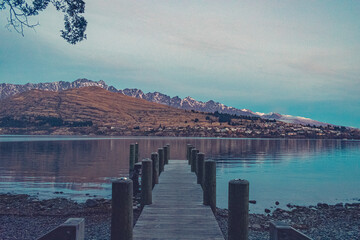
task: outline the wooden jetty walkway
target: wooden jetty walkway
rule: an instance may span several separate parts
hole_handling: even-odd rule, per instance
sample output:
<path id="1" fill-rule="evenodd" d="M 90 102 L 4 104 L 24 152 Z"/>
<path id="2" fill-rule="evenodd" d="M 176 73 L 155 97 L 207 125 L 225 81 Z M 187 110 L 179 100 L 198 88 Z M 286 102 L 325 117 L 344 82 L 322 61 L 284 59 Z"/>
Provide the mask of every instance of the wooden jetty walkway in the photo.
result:
<path id="1" fill-rule="evenodd" d="M 223 235 L 213 214 L 216 209 L 216 162 L 212 160 L 205 161 L 204 155 L 191 145 L 187 143 L 187 160 L 170 160 L 170 144 L 151 154 L 151 159 L 144 159 L 138 164 L 138 144 L 130 144 L 129 166 L 131 178 L 121 178 L 112 182 L 112 207 L 111 230 L 111 240 L 186 240 L 206 239 L 213 240 L 224 240 Z M 229 191 L 228 240 L 248 240 L 249 190 L 249 181 L 240 179 L 229 180 Z M 68 239 L 84 240 L 84 218 L 72 218 L 38 239 L 41 240 Z M 310 238 L 286 224 L 279 222 L 270 222 L 270 240 L 312 240 Z M 139 188 L 138 181 L 140 167 L 141 165 L 141 202 L 144 207 L 135 227 L 133 229 L 133 190 Z"/>
<path id="2" fill-rule="evenodd" d="M 169 163 L 165 166 L 166 170 L 162 172 L 159 178 L 159 184 L 156 184 L 153 190 L 153 204 L 145 206 L 134 228 L 133 232 L 135 240 L 177 239 L 210 239 L 217 240 L 224 239 L 217 222 L 210 207 L 203 205 L 203 191 L 201 187 L 197 182 L 196 175 L 191 170 L 187 160 L 170 160 Z"/>

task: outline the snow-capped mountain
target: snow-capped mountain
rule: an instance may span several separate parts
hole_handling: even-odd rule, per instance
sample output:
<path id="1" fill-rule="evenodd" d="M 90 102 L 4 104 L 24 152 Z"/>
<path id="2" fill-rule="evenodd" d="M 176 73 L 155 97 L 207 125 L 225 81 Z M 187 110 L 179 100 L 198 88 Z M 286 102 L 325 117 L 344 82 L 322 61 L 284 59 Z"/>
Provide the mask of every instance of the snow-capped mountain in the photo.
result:
<path id="1" fill-rule="evenodd" d="M 227 106 L 221 103 L 210 100 L 206 102 L 198 101 L 189 96 L 182 99 L 178 96 L 172 97 L 159 92 L 145 93 L 139 89 L 127 89 L 119 90 L 112 86 L 108 86 L 104 81 L 94 81 L 86 79 L 79 79 L 73 82 L 67 82 L 63 81 L 47 83 L 40 83 L 36 84 L 28 83 L 24 85 L 14 84 L 8 84 L 4 83 L 0 84 L 0 100 L 31 89 L 35 89 L 51 91 L 61 91 L 72 88 L 78 88 L 91 86 L 95 86 L 103 88 L 112 92 L 118 92 L 128 96 L 146 100 L 148 101 L 166 105 L 177 108 L 189 110 L 193 110 L 203 112 L 215 112 L 232 114 L 245 116 L 258 117 L 269 119 L 274 119 L 280 121 L 291 123 L 308 125 L 325 126 L 329 124 L 307 118 L 288 115 L 282 115 L 278 113 L 272 113 L 268 114 L 255 112 L 247 109 L 239 109 Z"/>
<path id="2" fill-rule="evenodd" d="M 79 79 L 73 82 L 67 82 L 63 81 L 46 83 L 40 83 L 36 84 L 28 83 L 24 85 L 16 84 L 10 84 L 4 83 L 0 84 L 0 99 L 3 99 L 10 96 L 23 92 L 33 89 L 45 90 L 50 91 L 60 91 L 73 88 L 79 88 L 83 87 L 96 86 L 112 91 L 118 91 L 113 87 L 108 87 L 105 83 L 105 82 L 101 80 L 96 82 L 97 81 L 92 81 L 85 79 Z"/>
<path id="3" fill-rule="evenodd" d="M 317 121 L 312 119 L 298 116 L 287 115 L 283 115 L 278 113 L 271 113 L 267 114 L 256 112 L 255 114 L 262 118 L 269 119 L 275 119 L 275 120 L 289 123 L 307 125 L 323 126 L 332 125 L 327 123 Z"/>

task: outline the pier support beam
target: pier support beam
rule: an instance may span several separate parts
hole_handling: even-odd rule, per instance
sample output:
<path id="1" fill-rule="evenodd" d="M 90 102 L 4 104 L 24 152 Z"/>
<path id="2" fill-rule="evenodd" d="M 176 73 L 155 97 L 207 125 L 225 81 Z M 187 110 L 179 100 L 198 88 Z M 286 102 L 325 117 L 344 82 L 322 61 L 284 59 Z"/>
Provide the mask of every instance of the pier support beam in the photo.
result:
<path id="1" fill-rule="evenodd" d="M 248 218 L 249 212 L 249 182 L 246 180 L 237 179 L 229 181 L 228 206 L 229 211 L 228 226 L 228 240 L 248 240 L 248 226 L 249 222 Z"/>
<path id="2" fill-rule="evenodd" d="M 151 155 L 152 164 L 153 170 L 152 175 L 153 173 L 152 180 L 152 186 L 154 189 L 155 184 L 158 184 L 159 182 L 159 159 L 158 154 L 157 152 L 153 152 Z"/>
<path id="3" fill-rule="evenodd" d="M 159 174 L 161 174 L 164 170 L 164 149 L 162 148 L 158 148 L 159 164 Z"/>
<path id="4" fill-rule="evenodd" d="M 152 160 L 148 159 L 144 159 L 143 161 L 142 159 L 142 168 L 141 187 L 141 203 L 143 206 L 152 204 L 152 175 L 153 169 L 152 164 Z"/>
<path id="5" fill-rule="evenodd" d="M 168 157 L 169 157 L 168 152 L 168 147 L 166 146 L 163 147 L 164 151 L 164 165 L 167 165 L 169 160 Z"/>
<path id="6" fill-rule="evenodd" d="M 129 171 L 130 175 L 132 173 L 134 169 L 135 159 L 135 144 L 130 144 L 129 162 Z"/>
<path id="7" fill-rule="evenodd" d="M 192 148 L 191 153 L 191 172 L 195 172 L 196 174 L 196 167 L 197 153 L 200 151 L 195 148 Z"/>
<path id="8" fill-rule="evenodd" d="M 171 158 L 171 153 L 170 155 L 171 151 L 170 144 L 166 144 L 167 150 L 167 156 L 168 162 Z"/>
<path id="9" fill-rule="evenodd" d="M 134 162 L 137 163 L 138 163 L 139 155 L 139 147 L 138 143 L 135 143 L 135 157 Z"/>
<path id="10" fill-rule="evenodd" d="M 130 179 L 126 178 L 120 178 L 122 179 L 112 182 L 112 206 L 111 229 L 111 240 L 132 240 L 133 238 L 133 183 Z"/>
<path id="11" fill-rule="evenodd" d="M 192 145 L 191 144 L 187 144 L 186 151 L 187 149 L 186 157 L 187 155 L 188 165 L 191 165 L 190 158 L 191 160 L 191 151 Z"/>
<path id="12" fill-rule="evenodd" d="M 197 156 L 197 183 L 201 185 L 202 186 L 203 186 L 204 170 L 204 153 L 198 153 Z"/>
<path id="13" fill-rule="evenodd" d="M 205 168 L 204 182 L 203 195 L 203 204 L 205 205 L 209 205 L 213 211 L 214 213 L 216 210 L 216 162 L 212 160 L 208 160 L 204 162 Z"/>

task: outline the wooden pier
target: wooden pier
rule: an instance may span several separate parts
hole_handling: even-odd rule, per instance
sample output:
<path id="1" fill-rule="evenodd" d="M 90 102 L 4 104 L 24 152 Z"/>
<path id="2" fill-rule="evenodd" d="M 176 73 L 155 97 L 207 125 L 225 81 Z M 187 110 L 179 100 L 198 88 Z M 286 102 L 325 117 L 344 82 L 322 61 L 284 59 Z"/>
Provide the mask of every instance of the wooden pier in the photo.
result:
<path id="1" fill-rule="evenodd" d="M 133 234 L 134 239 L 138 240 L 175 239 L 208 239 L 217 240 L 224 239 L 210 206 L 203 205 L 203 191 L 201 187 L 197 182 L 196 175 L 191 171 L 191 167 L 186 160 L 171 160 L 165 167 L 165 171 L 161 173 L 159 180 L 159 184 L 156 184 L 152 194 L 152 204 L 145 206 L 133 230 Z"/>
<path id="2" fill-rule="evenodd" d="M 111 230 L 111 240 L 162 240 L 166 239 L 187 240 L 205 239 L 214 240 L 224 240 L 223 235 L 213 214 L 216 209 L 216 162 L 212 160 L 204 161 L 204 155 L 188 143 L 187 148 L 187 160 L 170 160 L 170 144 L 151 154 L 151 159 L 143 159 L 141 163 L 137 163 L 138 144 L 131 144 L 129 164 L 130 178 L 121 178 L 112 182 L 112 207 Z M 240 179 L 229 180 L 229 197 L 228 240 L 248 240 L 249 190 L 249 181 Z M 69 239 L 84 240 L 84 218 L 71 219 L 38 239 Z M 286 240 L 290 239 L 305 240 L 312 239 L 281 222 L 270 223 L 270 240 Z M 139 191 L 138 182 L 141 165 L 141 203 L 144 207 L 142 212 L 133 229 L 133 191 Z"/>

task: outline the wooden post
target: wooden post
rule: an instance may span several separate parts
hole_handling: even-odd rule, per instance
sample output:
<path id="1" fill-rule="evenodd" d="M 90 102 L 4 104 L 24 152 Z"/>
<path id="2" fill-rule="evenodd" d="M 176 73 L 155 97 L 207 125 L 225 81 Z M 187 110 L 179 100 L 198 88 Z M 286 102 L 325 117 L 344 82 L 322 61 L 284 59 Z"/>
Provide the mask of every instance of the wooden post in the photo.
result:
<path id="1" fill-rule="evenodd" d="M 196 148 L 192 148 L 191 153 L 191 172 L 196 172 L 196 161 L 197 153 L 199 152 Z"/>
<path id="2" fill-rule="evenodd" d="M 248 218 L 249 206 L 249 182 L 246 180 L 237 179 L 229 181 L 228 204 L 229 213 L 228 224 L 228 240 L 248 240 L 248 226 L 249 222 Z"/>
<path id="3" fill-rule="evenodd" d="M 162 148 L 158 148 L 159 164 L 159 174 L 164 171 L 164 149 Z"/>
<path id="4" fill-rule="evenodd" d="M 170 152 L 171 154 L 170 148 L 170 144 L 166 144 L 168 150 L 167 151 L 167 156 L 168 154 L 167 159 L 170 160 L 171 158 Z"/>
<path id="5" fill-rule="evenodd" d="M 152 181 L 153 179 L 152 184 L 153 189 L 156 183 L 157 185 L 159 182 L 159 159 L 158 154 L 157 152 L 153 152 L 151 155 L 152 164 L 153 170 L 152 174 L 153 174 L 152 179 Z"/>
<path id="6" fill-rule="evenodd" d="M 286 240 L 290 239 L 303 240 L 312 240 L 312 238 L 311 238 L 288 225 L 287 223 L 279 221 L 270 221 L 270 240 Z"/>
<path id="7" fill-rule="evenodd" d="M 133 183 L 130 179 L 126 178 L 120 178 L 122 179 L 112 182 L 112 206 L 111 229 L 111 240 L 124 240 L 133 239 Z"/>
<path id="8" fill-rule="evenodd" d="M 135 157 L 134 162 L 137 163 L 138 163 L 139 155 L 139 147 L 138 143 L 135 143 Z"/>
<path id="9" fill-rule="evenodd" d="M 204 184 L 203 197 L 203 201 L 204 205 L 209 205 L 212 209 L 214 213 L 216 210 L 216 162 L 212 160 L 208 160 L 204 162 L 205 168 Z"/>
<path id="10" fill-rule="evenodd" d="M 129 161 L 129 173 L 132 173 L 134 169 L 135 157 L 135 144 L 130 144 L 130 148 Z"/>
<path id="11" fill-rule="evenodd" d="M 153 170 L 152 165 L 152 161 L 149 159 L 146 159 L 142 160 L 142 167 L 141 186 L 141 203 L 143 206 L 152 204 L 152 172 Z"/>
<path id="12" fill-rule="evenodd" d="M 134 170 L 132 176 L 130 176 L 130 177 L 133 182 L 133 194 L 136 195 L 139 193 L 140 193 L 140 187 L 139 178 L 142 166 L 142 164 L 143 163 L 139 162 L 134 165 Z"/>
<path id="13" fill-rule="evenodd" d="M 204 170 L 204 153 L 198 153 L 197 156 L 197 183 L 201 185 L 202 186 L 203 186 Z"/>
<path id="14" fill-rule="evenodd" d="M 165 165 L 168 164 L 168 159 L 169 161 L 168 156 L 168 147 L 166 146 L 163 147 L 164 151 L 164 163 Z"/>
<path id="15" fill-rule="evenodd" d="M 188 165 L 191 165 L 191 152 L 192 148 L 195 148 L 190 144 L 188 144 L 187 149 L 187 153 Z"/>
<path id="16" fill-rule="evenodd" d="M 36 240 L 51 240 L 58 239 L 65 240 L 69 239 L 74 240 L 84 240 L 85 232 L 85 219 L 83 218 L 68 218 L 67 221 L 62 224 L 49 232 Z"/>

